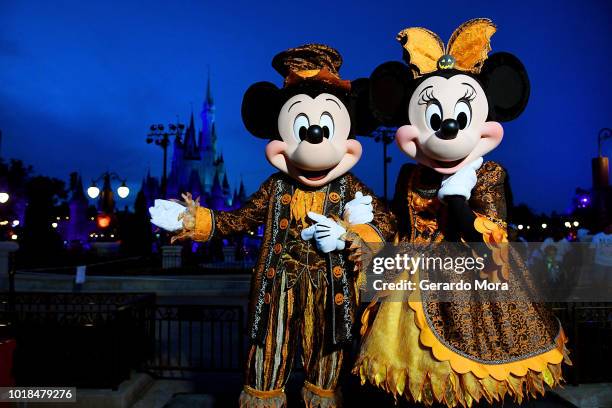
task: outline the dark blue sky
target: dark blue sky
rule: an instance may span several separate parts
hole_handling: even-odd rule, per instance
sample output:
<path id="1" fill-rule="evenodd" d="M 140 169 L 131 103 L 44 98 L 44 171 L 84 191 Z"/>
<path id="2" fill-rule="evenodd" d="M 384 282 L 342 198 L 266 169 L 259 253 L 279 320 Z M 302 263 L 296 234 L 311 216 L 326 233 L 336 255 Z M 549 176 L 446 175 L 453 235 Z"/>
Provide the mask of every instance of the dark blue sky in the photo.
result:
<path id="1" fill-rule="evenodd" d="M 198 114 L 203 100 L 208 66 L 211 70 L 220 147 L 224 153 L 231 183 L 236 184 L 242 175 L 250 193 L 273 171 L 262 154 L 265 142 L 248 135 L 240 119 L 241 94 L 255 81 L 270 80 L 280 84 L 281 78 L 270 68 L 271 59 L 279 50 L 309 42 L 324 42 L 338 48 L 345 58 L 342 75 L 349 79 L 368 75 L 380 62 L 401 58 L 401 48 L 394 38 L 397 32 L 408 26 L 425 26 L 440 34 L 445 41 L 457 25 L 473 17 L 490 17 L 499 27 L 492 41 L 493 51 L 509 51 L 519 56 L 528 69 L 532 83 L 532 97 L 525 113 L 516 121 L 505 125 L 506 136 L 500 147 L 487 157 L 503 164 L 510 172 L 516 201 L 528 203 L 538 211 L 565 210 L 576 186 L 590 187 L 590 160 L 596 153 L 596 134 L 601 127 L 612 126 L 611 94 L 612 90 L 612 29 L 609 23 L 612 9 L 609 2 L 468 1 L 322 1 L 270 3 L 251 1 L 107 1 L 101 2 L 26 1 L 0 1 L 0 127 L 4 134 L 2 156 L 21 158 L 34 166 L 37 172 L 67 179 L 69 171 L 79 170 L 87 181 L 108 168 L 127 177 L 134 192 L 149 167 L 154 174 L 161 173 L 161 150 L 144 142 L 148 124 L 188 118 L 191 102 Z M 382 191 L 381 146 L 365 139 L 363 158 L 354 172 L 381 195 Z M 392 184 L 401 164 L 408 161 L 393 144 L 390 172 Z M 612 155 L 612 142 L 604 150 Z"/>

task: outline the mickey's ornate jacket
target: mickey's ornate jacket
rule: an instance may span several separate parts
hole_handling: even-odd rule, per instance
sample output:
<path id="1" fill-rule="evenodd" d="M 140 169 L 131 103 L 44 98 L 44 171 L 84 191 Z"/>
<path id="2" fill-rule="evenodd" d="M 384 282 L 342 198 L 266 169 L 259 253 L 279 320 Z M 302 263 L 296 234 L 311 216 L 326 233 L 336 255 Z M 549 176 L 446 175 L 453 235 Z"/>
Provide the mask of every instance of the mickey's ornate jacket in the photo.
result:
<path id="1" fill-rule="evenodd" d="M 281 273 L 300 273 L 297 269 L 319 264 L 318 271 L 327 282 L 329 299 L 334 344 L 350 341 L 358 290 L 355 286 L 355 281 L 347 250 L 324 254 L 307 248 L 313 258 L 304 265 L 299 260 L 287 262 L 288 248 L 306 244 L 300 237 L 301 230 L 307 226 L 303 217 L 307 211 L 319 212 L 328 217 L 341 217 L 345 205 L 359 191 L 373 196 L 374 218 L 371 223 L 348 226 L 348 235 L 355 234 L 365 242 L 379 242 L 391 239 L 395 231 L 393 217 L 383 209 L 384 205 L 354 176 L 348 173 L 315 191 L 309 190 L 280 171 L 269 177 L 251 197 L 242 208 L 229 212 L 211 210 L 203 207 L 195 207 L 195 226 L 188 234 L 196 241 L 205 242 L 216 236 L 224 236 L 236 233 L 245 233 L 263 224 L 265 228 L 261 249 L 253 274 L 251 289 L 248 332 L 252 341 L 262 344 L 266 335 L 268 323 L 280 290 L 286 290 L 279 285 Z M 307 205 L 305 212 L 298 210 Z"/>

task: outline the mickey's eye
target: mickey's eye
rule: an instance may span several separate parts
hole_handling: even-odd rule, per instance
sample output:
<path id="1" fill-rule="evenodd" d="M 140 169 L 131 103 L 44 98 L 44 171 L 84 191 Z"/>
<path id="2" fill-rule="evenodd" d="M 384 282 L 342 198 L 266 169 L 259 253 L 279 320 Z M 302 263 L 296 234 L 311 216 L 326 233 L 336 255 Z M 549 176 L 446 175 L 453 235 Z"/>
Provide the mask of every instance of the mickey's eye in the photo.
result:
<path id="1" fill-rule="evenodd" d="M 294 137 L 298 140 L 298 142 L 303 140 L 306 138 L 307 134 L 308 127 L 310 126 L 307 116 L 303 114 L 299 114 L 294 121 L 293 129 L 294 133 Z"/>
<path id="2" fill-rule="evenodd" d="M 333 119 L 329 113 L 325 112 L 321 115 L 320 121 L 320 125 L 323 131 L 323 136 L 329 139 L 333 138 L 334 134 L 334 123 Z"/>
<path id="3" fill-rule="evenodd" d="M 464 129 L 470 124 L 471 120 L 471 108 L 468 102 L 461 99 L 455 106 L 455 117 L 459 125 L 460 130 Z"/>
<path id="4" fill-rule="evenodd" d="M 436 131 L 440 130 L 442 119 L 442 113 L 440 107 L 437 103 L 431 103 L 427 106 L 425 114 L 427 123 L 432 130 Z"/>

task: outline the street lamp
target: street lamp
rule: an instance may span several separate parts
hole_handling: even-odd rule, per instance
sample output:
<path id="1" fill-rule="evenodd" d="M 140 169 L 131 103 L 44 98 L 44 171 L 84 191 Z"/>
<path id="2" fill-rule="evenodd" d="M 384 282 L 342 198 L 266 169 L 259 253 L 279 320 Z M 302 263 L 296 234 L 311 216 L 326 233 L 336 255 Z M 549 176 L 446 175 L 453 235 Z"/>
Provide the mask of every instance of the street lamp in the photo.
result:
<path id="1" fill-rule="evenodd" d="M 0 192 L 0 203 L 3 204 L 7 202 L 8 201 L 10 197 L 8 193 L 4 192 Z"/>
<path id="2" fill-rule="evenodd" d="M 98 197 L 100 192 L 99 188 L 94 184 L 87 189 L 87 193 L 90 198 L 94 199 Z"/>
<path id="3" fill-rule="evenodd" d="M 94 199 L 98 197 L 100 193 L 100 190 L 96 183 L 106 179 L 107 177 L 111 180 L 117 180 L 122 182 L 121 186 L 117 188 L 117 193 L 119 197 L 123 199 L 128 197 L 130 191 L 126 184 L 126 180 L 122 178 L 114 172 L 105 172 L 97 178 L 92 181 L 92 185 L 87 189 L 87 193 L 90 198 Z"/>
<path id="4" fill-rule="evenodd" d="M 180 123 L 168 124 L 168 130 L 165 129 L 164 125 L 160 124 L 155 124 L 150 126 L 150 131 L 147 136 L 146 141 L 149 144 L 154 143 L 162 148 L 163 152 L 163 168 L 161 184 L 161 188 L 162 198 L 166 198 L 167 190 L 167 150 L 170 143 L 170 137 L 174 136 L 180 140 L 185 129 L 185 125 Z"/>
<path id="5" fill-rule="evenodd" d="M 602 158 L 602 153 L 601 146 L 603 141 L 610 139 L 612 139 L 612 129 L 608 128 L 604 128 L 599 131 L 598 136 L 598 156 Z"/>
<path id="6" fill-rule="evenodd" d="M 92 180 L 92 184 L 87 190 L 88 196 L 93 199 L 100 197 L 102 211 L 106 213 L 112 213 L 114 209 L 114 204 L 113 193 L 111 187 L 111 180 L 119 181 L 122 183 L 117 189 L 117 195 L 123 199 L 128 197 L 130 191 L 126 184 L 126 179 L 119 176 L 118 173 L 106 171 L 97 178 Z M 96 184 L 102 181 L 103 185 L 102 191 Z"/>
<path id="7" fill-rule="evenodd" d="M 372 132 L 368 137 L 373 137 L 375 142 L 382 142 L 383 146 L 383 177 L 384 199 L 386 203 L 388 200 L 387 190 L 388 180 L 388 165 L 392 159 L 387 153 L 387 149 L 388 145 L 392 143 L 394 139 L 397 128 L 389 127 L 385 127 L 381 126 Z"/>
<path id="8" fill-rule="evenodd" d="M 125 180 L 117 190 L 117 192 L 120 198 L 124 199 L 125 198 L 128 196 L 130 191 L 126 184 Z"/>

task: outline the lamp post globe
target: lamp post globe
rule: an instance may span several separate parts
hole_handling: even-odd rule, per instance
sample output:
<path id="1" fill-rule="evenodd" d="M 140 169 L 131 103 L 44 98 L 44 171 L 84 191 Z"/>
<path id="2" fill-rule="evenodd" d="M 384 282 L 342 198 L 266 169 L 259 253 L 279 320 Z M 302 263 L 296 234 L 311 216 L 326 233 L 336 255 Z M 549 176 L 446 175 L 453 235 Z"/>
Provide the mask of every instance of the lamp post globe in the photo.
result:
<path id="1" fill-rule="evenodd" d="M 100 193 L 100 191 L 98 187 L 94 185 L 92 185 L 87 189 L 87 193 L 90 198 L 94 199 L 98 197 Z"/>
<path id="2" fill-rule="evenodd" d="M 117 192 L 118 196 L 123 199 L 129 196 L 130 191 L 125 182 L 119 187 L 118 186 Z"/>

